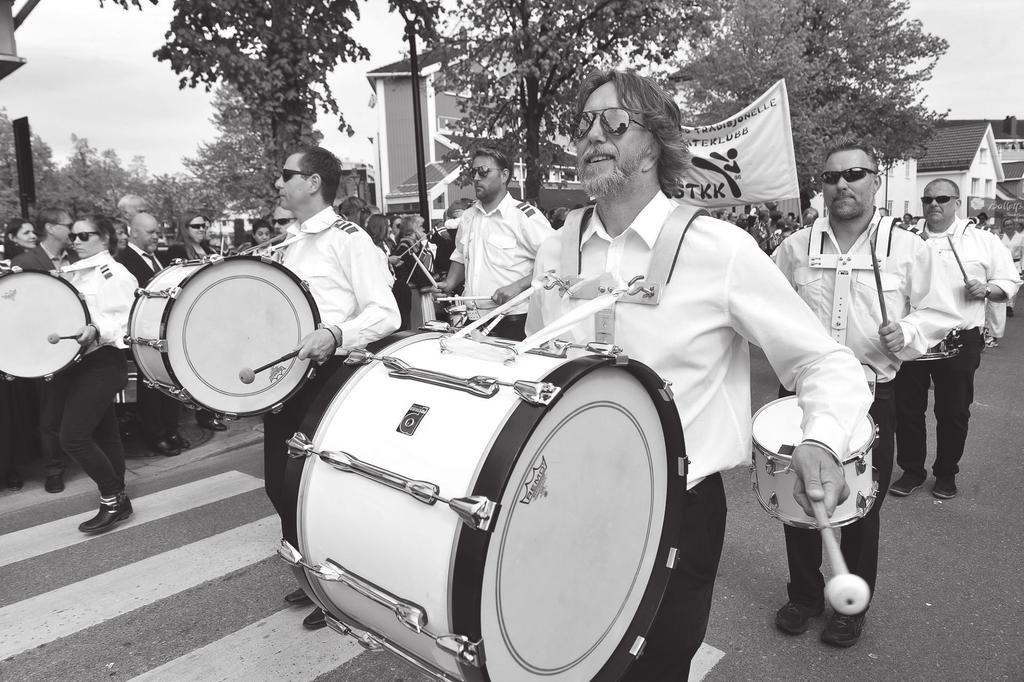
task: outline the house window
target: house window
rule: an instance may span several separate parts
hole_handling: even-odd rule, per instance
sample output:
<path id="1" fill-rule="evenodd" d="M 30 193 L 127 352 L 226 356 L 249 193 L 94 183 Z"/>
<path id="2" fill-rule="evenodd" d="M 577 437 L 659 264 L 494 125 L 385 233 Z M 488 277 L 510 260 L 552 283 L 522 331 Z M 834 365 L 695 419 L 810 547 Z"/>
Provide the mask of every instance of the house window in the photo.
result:
<path id="1" fill-rule="evenodd" d="M 979 148 L 979 163 L 983 164 L 987 163 L 988 157 L 987 149 L 984 147 Z"/>
<path id="2" fill-rule="evenodd" d="M 990 179 L 986 179 L 985 184 L 985 197 L 993 196 L 993 181 Z"/>
<path id="3" fill-rule="evenodd" d="M 971 178 L 971 196 L 979 196 L 980 188 L 981 184 L 980 183 L 980 179 L 976 178 Z"/>
<path id="4" fill-rule="evenodd" d="M 903 159 L 904 167 L 904 175 L 905 179 L 910 179 L 911 175 L 910 174 L 910 159 Z"/>
<path id="5" fill-rule="evenodd" d="M 909 213 L 910 204 L 909 200 L 905 200 L 904 202 L 903 213 L 905 214 Z"/>

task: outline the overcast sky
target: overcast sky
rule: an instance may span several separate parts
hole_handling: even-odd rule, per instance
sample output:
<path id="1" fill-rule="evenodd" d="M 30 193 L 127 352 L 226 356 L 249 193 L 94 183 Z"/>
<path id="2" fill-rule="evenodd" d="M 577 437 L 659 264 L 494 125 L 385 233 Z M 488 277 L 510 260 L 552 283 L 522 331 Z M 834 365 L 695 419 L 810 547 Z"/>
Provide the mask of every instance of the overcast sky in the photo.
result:
<path id="1" fill-rule="evenodd" d="M 100 10 L 97 0 L 43 0 L 16 34 L 19 55 L 29 62 L 0 83 L 0 104 L 12 119 L 28 115 L 33 129 L 53 148 L 55 158 L 63 162 L 69 152 L 72 132 L 100 149 L 113 148 L 126 163 L 134 156 L 143 156 L 151 172 L 181 171 L 180 157 L 192 154 L 200 142 L 212 140 L 210 95 L 202 90 L 178 90 L 178 79 L 166 63 L 159 62 L 151 55 L 162 43 L 173 9 L 169 0 L 127 12 L 113 5 Z M 1024 117 L 1024 84 L 1018 32 L 1024 24 L 1024 0 L 911 0 L 911 16 L 922 20 L 925 30 L 943 37 L 951 44 L 925 89 L 928 105 L 941 112 L 949 108 L 951 118 L 1002 118 L 1010 114 Z M 400 58 L 405 45 L 402 39 L 402 21 L 387 11 L 387 0 L 367 0 L 355 31 L 356 38 L 370 49 L 371 61 L 342 65 L 331 78 L 342 111 L 357 133 L 350 138 L 336 131 L 337 121 L 323 115 L 317 126 L 325 133 L 325 144 L 343 158 L 373 162 L 369 137 L 376 135 L 376 112 L 368 107 L 371 91 L 364 72 Z M 17 0 L 14 6 L 16 12 L 26 0 Z"/>

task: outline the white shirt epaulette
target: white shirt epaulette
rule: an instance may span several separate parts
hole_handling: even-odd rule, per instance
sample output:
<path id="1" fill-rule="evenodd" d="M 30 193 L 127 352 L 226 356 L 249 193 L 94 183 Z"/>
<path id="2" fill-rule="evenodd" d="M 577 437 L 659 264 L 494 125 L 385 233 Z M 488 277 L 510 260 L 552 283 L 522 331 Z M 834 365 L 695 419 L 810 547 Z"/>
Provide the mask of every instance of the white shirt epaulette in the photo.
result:
<path id="1" fill-rule="evenodd" d="M 339 219 L 330 226 L 333 228 L 342 230 L 349 234 L 353 234 L 359 232 L 361 228 L 357 225 L 344 219 Z"/>
<path id="2" fill-rule="evenodd" d="M 532 217 L 536 214 L 537 210 L 536 208 L 528 203 L 524 202 L 516 203 L 516 207 L 524 213 L 527 217 Z"/>

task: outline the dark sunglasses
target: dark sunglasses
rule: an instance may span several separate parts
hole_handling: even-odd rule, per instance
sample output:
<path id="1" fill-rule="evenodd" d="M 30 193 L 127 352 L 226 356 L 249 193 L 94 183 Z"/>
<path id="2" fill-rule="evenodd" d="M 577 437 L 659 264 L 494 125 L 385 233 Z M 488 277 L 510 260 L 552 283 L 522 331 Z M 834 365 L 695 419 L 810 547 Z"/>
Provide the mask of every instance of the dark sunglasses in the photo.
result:
<path id="1" fill-rule="evenodd" d="M 599 119 L 603 130 L 609 135 L 617 137 L 625 134 L 631 122 L 639 126 L 646 128 L 644 124 L 629 115 L 632 114 L 639 114 L 643 112 L 622 108 L 606 108 L 608 109 L 581 112 L 573 129 L 573 137 L 577 140 L 581 139 L 587 135 L 591 129 L 595 119 Z"/>
<path id="2" fill-rule="evenodd" d="M 299 176 L 308 177 L 314 174 L 310 173 L 307 173 L 297 170 L 290 169 L 286 168 L 282 168 L 281 173 L 281 177 L 283 182 L 287 183 L 292 177 Z"/>
<path id="3" fill-rule="evenodd" d="M 281 226 L 290 224 L 294 220 L 291 218 L 278 218 L 273 220 L 274 225 Z"/>
<path id="4" fill-rule="evenodd" d="M 868 174 L 876 174 L 876 170 L 859 167 L 853 167 L 839 171 L 823 171 L 820 176 L 823 183 L 831 185 L 837 184 L 840 178 L 849 183 L 861 180 Z"/>
<path id="5" fill-rule="evenodd" d="M 482 179 L 487 177 L 490 173 L 492 169 L 487 166 L 478 166 L 470 168 L 469 174 L 471 178 L 477 178 Z"/>
<path id="6" fill-rule="evenodd" d="M 926 206 L 931 204 L 933 201 L 940 205 L 945 204 L 958 197 L 951 196 L 947 195 L 940 195 L 932 197 L 925 196 L 921 197 L 922 204 Z"/>
<path id="7" fill-rule="evenodd" d="M 98 233 L 93 231 L 88 231 L 86 232 L 79 232 L 77 233 L 73 232 L 69 233 L 68 237 L 71 242 L 78 240 L 84 242 L 88 241 L 90 237 L 94 235 L 98 235 Z"/>
<path id="8" fill-rule="evenodd" d="M 189 227 L 193 229 L 207 229 L 208 225 L 205 223 L 196 223 L 194 224 L 189 224 Z"/>

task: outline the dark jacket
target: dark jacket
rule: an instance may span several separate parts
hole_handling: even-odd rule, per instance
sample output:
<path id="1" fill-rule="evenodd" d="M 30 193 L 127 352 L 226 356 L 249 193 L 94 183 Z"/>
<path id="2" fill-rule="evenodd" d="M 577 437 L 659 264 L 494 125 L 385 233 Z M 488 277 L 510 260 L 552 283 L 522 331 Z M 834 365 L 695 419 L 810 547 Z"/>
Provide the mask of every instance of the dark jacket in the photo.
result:
<path id="1" fill-rule="evenodd" d="M 150 264 L 143 257 L 138 254 L 129 246 L 119 255 L 117 259 L 137 280 L 140 288 L 145 288 L 155 273 Z M 158 262 L 162 268 L 164 265 L 157 256 Z"/>
<path id="2" fill-rule="evenodd" d="M 22 268 L 23 270 L 40 271 L 48 272 L 54 270 L 54 266 L 48 255 L 41 245 L 28 250 L 12 259 L 12 265 Z M 78 254 L 72 250 L 67 252 L 68 259 L 71 263 L 78 261 Z"/>

